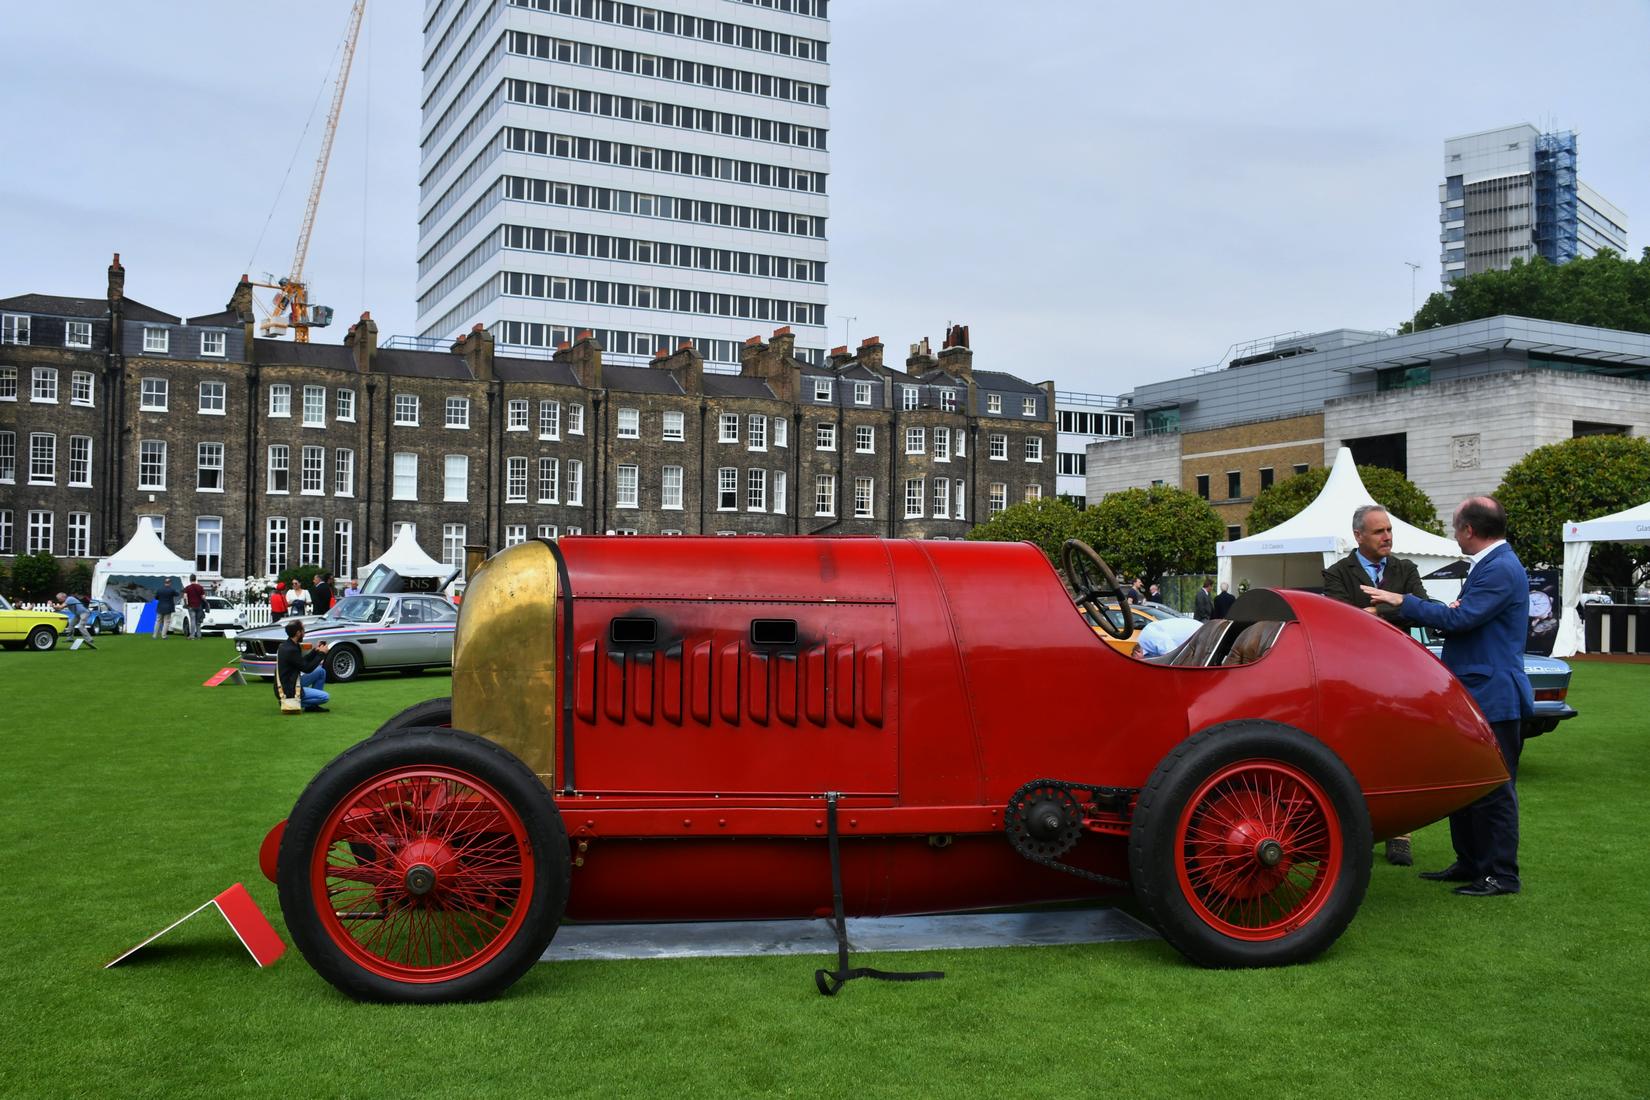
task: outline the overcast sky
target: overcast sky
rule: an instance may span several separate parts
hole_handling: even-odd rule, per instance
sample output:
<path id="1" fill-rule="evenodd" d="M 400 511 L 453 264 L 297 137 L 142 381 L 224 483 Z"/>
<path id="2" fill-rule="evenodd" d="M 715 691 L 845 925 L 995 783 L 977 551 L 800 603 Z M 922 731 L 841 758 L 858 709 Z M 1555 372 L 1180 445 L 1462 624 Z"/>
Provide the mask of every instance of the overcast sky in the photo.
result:
<path id="1" fill-rule="evenodd" d="M 1229 345 L 1292 330 L 1393 327 L 1410 314 L 1412 260 L 1420 299 L 1438 285 L 1437 199 L 1445 137 L 1520 122 L 1578 132 L 1580 176 L 1626 212 L 1635 256 L 1650 231 L 1650 4 L 1637 0 L 1568 5 L 1508 0 L 1489 5 L 1176 4 L 836 0 L 831 12 L 830 342 L 881 335 L 894 359 L 924 334 L 938 344 L 948 320 L 970 324 L 977 365 L 1088 392 L 1114 393 L 1222 360 Z M 161 5 L 86 0 L 67 9 L 16 3 L 6 16 L 7 64 L 0 72 L 7 144 L 0 162 L 0 297 L 31 292 L 100 297 L 110 253 L 122 252 L 131 297 L 185 316 L 221 310 L 240 272 L 284 273 L 290 264 L 326 105 L 317 106 L 346 20 L 345 0 L 293 0 L 281 6 L 174 0 Z M 421 3 L 372 0 L 359 48 L 306 269 L 315 300 L 334 306 L 343 322 L 369 307 L 385 333 L 413 333 Z"/>

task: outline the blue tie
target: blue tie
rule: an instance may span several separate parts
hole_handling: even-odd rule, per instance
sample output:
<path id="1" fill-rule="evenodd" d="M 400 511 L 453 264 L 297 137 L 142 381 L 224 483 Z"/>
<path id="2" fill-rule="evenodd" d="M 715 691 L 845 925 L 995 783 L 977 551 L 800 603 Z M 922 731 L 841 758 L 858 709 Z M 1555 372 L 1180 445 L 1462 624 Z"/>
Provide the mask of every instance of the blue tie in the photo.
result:
<path id="1" fill-rule="evenodd" d="M 1377 562 L 1374 566 L 1374 587 L 1379 588 L 1382 582 L 1382 578 L 1384 569 L 1384 562 Z"/>

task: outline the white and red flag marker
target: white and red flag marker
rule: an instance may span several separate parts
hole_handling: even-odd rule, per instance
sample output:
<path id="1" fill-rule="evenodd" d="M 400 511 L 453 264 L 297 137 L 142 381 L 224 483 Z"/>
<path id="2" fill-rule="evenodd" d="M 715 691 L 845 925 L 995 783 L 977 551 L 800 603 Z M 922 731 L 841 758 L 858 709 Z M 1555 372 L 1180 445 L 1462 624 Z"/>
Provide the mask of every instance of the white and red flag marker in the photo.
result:
<path id="1" fill-rule="evenodd" d="M 107 964 L 106 969 L 121 963 L 205 909 L 215 906 L 260 967 L 265 967 L 275 962 L 286 951 L 286 944 L 241 883 L 236 883 L 207 902 L 125 952 Z"/>

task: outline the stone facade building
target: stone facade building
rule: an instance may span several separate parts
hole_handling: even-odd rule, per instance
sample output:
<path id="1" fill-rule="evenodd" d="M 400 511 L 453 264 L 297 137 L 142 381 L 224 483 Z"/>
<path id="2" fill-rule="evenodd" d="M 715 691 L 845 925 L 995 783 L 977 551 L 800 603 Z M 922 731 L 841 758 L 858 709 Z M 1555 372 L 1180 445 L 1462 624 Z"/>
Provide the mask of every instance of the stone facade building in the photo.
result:
<path id="1" fill-rule="evenodd" d="M 1138 435 L 1088 446 L 1088 499 L 1133 486 L 1175 484 L 1209 498 L 1233 539 L 1248 535 L 1247 518 L 1254 496 L 1273 482 L 1332 462 L 1340 447 L 1350 448 L 1357 463 L 1396 469 L 1429 495 L 1446 523 L 1457 503 L 1469 495 L 1492 492 L 1512 465 L 1537 447 L 1588 434 L 1650 435 L 1650 335 L 1505 316 L 1396 336 L 1351 330 L 1293 336 L 1235 358 L 1222 369 L 1141 386 L 1120 400 L 1135 413 Z"/>
<path id="2" fill-rule="evenodd" d="M 377 325 L 365 313 L 339 346 L 256 339 L 250 284 L 243 279 L 224 312 L 193 318 L 173 316 L 129 299 L 117 254 L 104 300 L 28 295 L 0 300 L 0 556 L 45 550 L 61 557 L 90 558 L 113 552 L 132 534 L 139 516 L 151 516 L 167 544 L 209 576 L 269 575 L 299 564 L 319 564 L 347 577 L 409 525 L 428 552 L 457 564 L 467 543 L 497 548 L 530 538 L 578 534 L 804 534 L 955 538 L 1009 504 L 1054 493 L 1055 412 L 1052 386 L 974 368 L 972 351 L 951 339 L 937 357 L 915 344 L 902 369 L 885 364 L 880 340 L 835 349 L 825 365 L 799 360 L 789 328 L 745 341 L 738 375 L 709 373 L 692 345 L 660 350 L 647 366 L 611 365 L 588 333 L 547 360 L 496 356 L 492 335 L 478 327 L 442 352 L 379 344 Z"/>

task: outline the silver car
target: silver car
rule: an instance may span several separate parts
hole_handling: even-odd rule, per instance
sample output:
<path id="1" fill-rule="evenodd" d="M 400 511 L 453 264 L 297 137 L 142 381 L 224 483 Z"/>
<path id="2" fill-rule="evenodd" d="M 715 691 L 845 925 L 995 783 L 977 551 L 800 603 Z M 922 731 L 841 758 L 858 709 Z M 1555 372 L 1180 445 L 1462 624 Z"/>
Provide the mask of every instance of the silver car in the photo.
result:
<path id="1" fill-rule="evenodd" d="M 329 681 L 348 682 L 368 671 L 392 669 L 404 670 L 451 666 L 458 609 L 444 597 L 426 592 L 347 596 L 319 619 L 306 618 L 305 646 L 328 643 L 327 667 Z M 244 672 L 270 678 L 275 675 L 277 647 L 286 639 L 284 619 L 268 627 L 244 631 L 235 638 Z"/>

